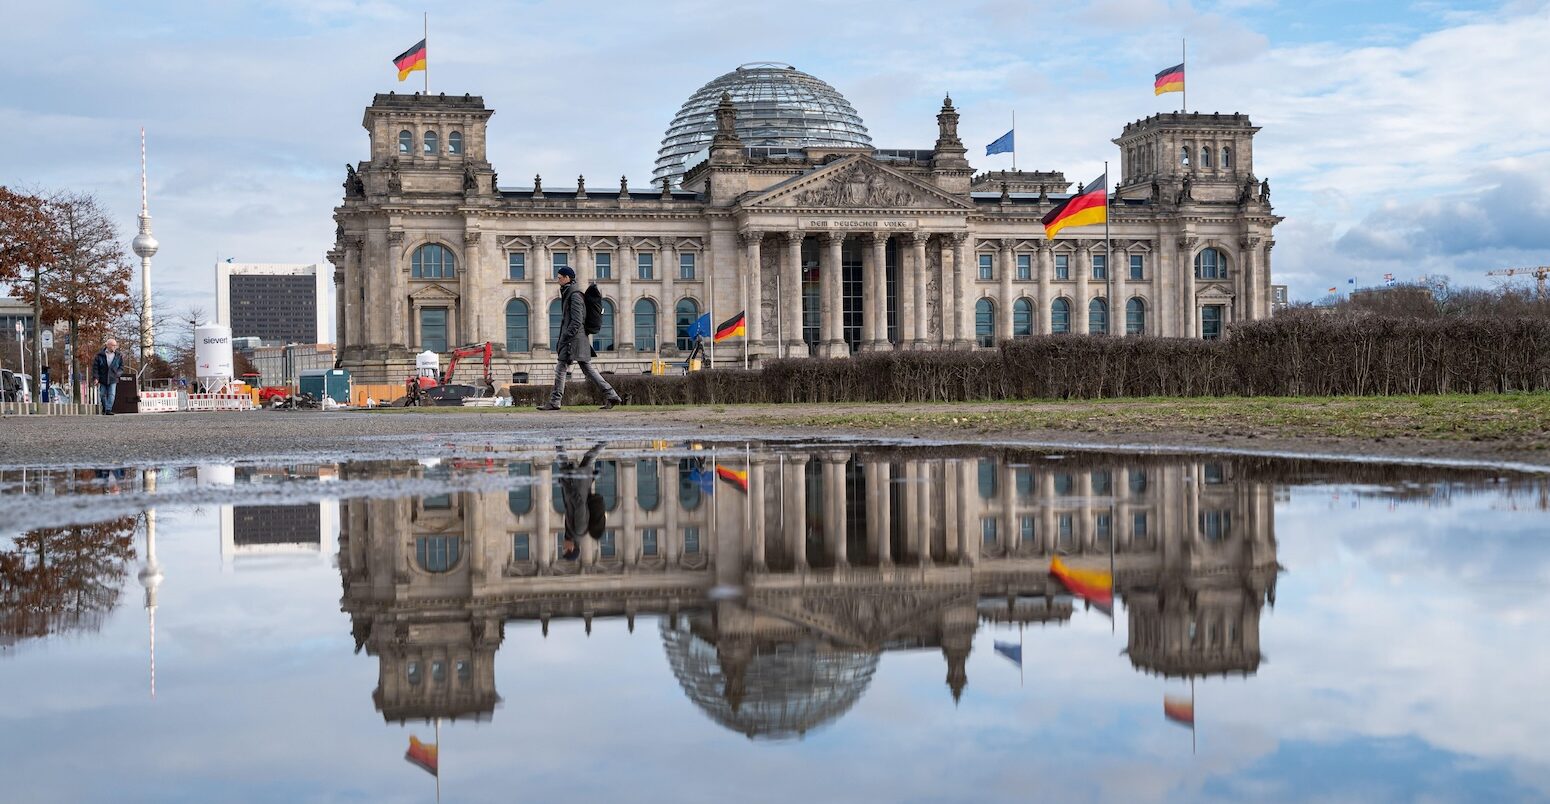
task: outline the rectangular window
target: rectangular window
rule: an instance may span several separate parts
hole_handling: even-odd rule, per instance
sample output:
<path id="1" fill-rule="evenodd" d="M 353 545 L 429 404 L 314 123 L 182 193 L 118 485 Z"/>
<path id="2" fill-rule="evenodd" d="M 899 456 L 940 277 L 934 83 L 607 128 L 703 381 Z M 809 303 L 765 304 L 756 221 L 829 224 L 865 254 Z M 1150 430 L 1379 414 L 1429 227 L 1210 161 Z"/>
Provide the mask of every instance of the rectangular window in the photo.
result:
<path id="1" fill-rule="evenodd" d="M 1129 256 L 1129 279 L 1139 281 L 1144 279 L 1144 256 L 1139 254 L 1134 254 Z"/>
<path id="2" fill-rule="evenodd" d="M 1063 548 L 1069 548 L 1072 544 L 1074 540 L 1073 518 L 1072 514 L 1067 513 L 1058 515 L 1057 520 L 1057 546 Z"/>
<path id="3" fill-rule="evenodd" d="M 1066 280 L 1070 278 L 1069 271 L 1069 255 L 1065 254 L 1057 254 L 1055 257 L 1055 279 L 1060 280 Z"/>
<path id="4" fill-rule="evenodd" d="M 1107 279 L 1107 266 L 1106 255 L 1095 254 L 1091 256 L 1091 278 L 1097 280 L 1103 280 Z"/>
<path id="5" fill-rule="evenodd" d="M 637 278 L 643 280 L 654 280 L 654 255 L 651 253 L 641 253 L 637 255 Z"/>
<path id="6" fill-rule="evenodd" d="M 997 526 L 998 522 L 996 518 L 992 517 L 985 517 L 981 519 L 982 541 L 983 545 L 995 545 L 998 540 Z"/>
<path id="7" fill-rule="evenodd" d="M 594 255 L 594 263 L 595 277 L 600 280 L 607 279 L 612 279 L 612 252 L 599 252 Z"/>
<path id="8" fill-rule="evenodd" d="M 526 254 L 521 252 L 513 252 L 508 254 L 508 278 L 512 280 L 526 280 L 526 275 L 525 262 Z"/>
<path id="9" fill-rule="evenodd" d="M 979 273 L 978 278 L 981 280 L 990 280 L 994 279 L 994 272 L 993 255 L 987 254 L 982 254 L 978 256 L 979 264 Z"/>
<path id="10" fill-rule="evenodd" d="M 641 530 L 642 548 L 642 553 L 644 556 L 653 557 L 658 555 L 658 532 L 656 528 L 646 528 Z"/>
<path id="11" fill-rule="evenodd" d="M 606 559 L 616 557 L 617 553 L 617 531 L 613 530 L 606 530 L 599 541 L 600 551 L 601 557 Z"/>
<path id="12" fill-rule="evenodd" d="M 1203 465 L 1203 480 L 1206 485 L 1222 485 L 1225 481 L 1225 472 L 1224 465 L 1220 463 L 1207 463 Z"/>
<path id="13" fill-rule="evenodd" d="M 1106 540 L 1110 538 L 1112 531 L 1112 515 L 1108 513 L 1095 514 L 1095 535 L 1097 539 Z"/>
<path id="14" fill-rule="evenodd" d="M 1035 517 L 1026 515 L 1019 518 L 1019 541 L 1026 543 L 1031 543 L 1036 539 L 1035 521 Z"/>
<path id="15" fill-rule="evenodd" d="M 569 252 L 561 251 L 556 251 L 551 254 L 552 262 L 552 270 L 556 272 L 563 267 L 568 267 L 569 263 Z"/>
<path id="16" fill-rule="evenodd" d="M 512 539 L 513 561 L 526 561 L 530 560 L 530 535 L 525 533 L 513 534 Z"/>
<path id="17" fill-rule="evenodd" d="M 1223 305 L 1207 305 L 1201 308 L 1201 323 L 1203 339 L 1210 340 L 1218 339 L 1222 336 L 1223 322 Z"/>
<path id="18" fill-rule="evenodd" d="M 1133 540 L 1144 541 L 1149 538 L 1148 529 L 1148 518 L 1146 512 L 1137 512 L 1133 514 L 1132 536 Z"/>
<path id="19" fill-rule="evenodd" d="M 448 309 L 443 307 L 420 308 L 419 324 L 420 332 L 420 349 L 435 352 L 446 352 L 448 348 L 448 338 L 447 325 Z"/>
<path id="20" fill-rule="evenodd" d="M 698 554 L 700 551 L 700 529 L 697 525 L 683 528 L 684 552 L 687 554 Z"/>
<path id="21" fill-rule="evenodd" d="M 1031 280 L 1032 276 L 1031 259 L 1032 255 L 1024 254 L 1019 254 L 1017 257 L 1017 271 L 1016 278 L 1019 280 Z"/>
<path id="22" fill-rule="evenodd" d="M 696 279 L 696 255 L 693 253 L 682 253 L 680 256 L 680 274 L 679 278 L 685 280 L 692 280 Z"/>

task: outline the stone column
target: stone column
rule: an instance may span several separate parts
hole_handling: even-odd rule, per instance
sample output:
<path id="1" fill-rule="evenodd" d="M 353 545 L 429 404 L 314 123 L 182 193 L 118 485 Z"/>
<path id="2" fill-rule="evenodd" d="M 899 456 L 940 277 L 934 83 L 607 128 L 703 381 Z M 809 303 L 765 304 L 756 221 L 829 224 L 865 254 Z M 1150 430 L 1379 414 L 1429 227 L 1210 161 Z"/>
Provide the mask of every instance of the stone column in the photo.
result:
<path id="1" fill-rule="evenodd" d="M 820 236 L 823 247 L 820 268 L 820 355 L 826 357 L 839 357 L 849 353 L 843 337 L 842 256 L 844 233 L 826 233 Z"/>
<path id="2" fill-rule="evenodd" d="M 587 283 L 596 279 L 595 265 L 592 260 L 592 237 L 583 235 L 575 237 L 575 263 L 571 266 L 576 272 L 581 283 L 579 286 L 584 288 Z"/>
<path id="3" fill-rule="evenodd" d="M 807 352 L 802 333 L 802 247 L 804 233 L 797 231 L 784 233 L 786 248 L 786 261 L 782 275 L 783 330 L 781 334 L 786 344 L 785 357 L 806 357 Z"/>
<path id="4" fill-rule="evenodd" d="M 1178 275 L 1182 278 L 1181 286 L 1182 302 L 1181 333 L 1184 337 L 1197 338 L 1201 337 L 1200 318 L 1196 294 L 1196 278 L 1193 270 L 1195 237 L 1184 237 L 1179 239 L 1179 266 Z"/>
<path id="5" fill-rule="evenodd" d="M 1178 337 L 1184 334 L 1176 328 L 1175 289 L 1181 278 L 1177 276 L 1175 265 L 1177 252 L 1176 241 L 1170 236 L 1164 235 L 1155 241 L 1155 247 L 1151 255 L 1152 269 L 1148 329 L 1153 334 L 1168 337 Z"/>
<path id="6" fill-rule="evenodd" d="M 940 259 L 940 279 L 939 283 L 940 303 L 940 348 L 952 348 L 957 338 L 957 268 L 958 244 L 965 237 L 960 233 L 944 234 L 939 237 Z"/>
<path id="7" fill-rule="evenodd" d="M 554 534 L 551 529 L 552 487 L 551 466 L 546 463 L 541 465 L 535 464 L 535 477 L 531 487 L 533 500 L 536 511 L 536 544 L 531 546 L 540 567 L 545 568 L 551 566 L 555 560 L 557 552 Z"/>
<path id="8" fill-rule="evenodd" d="M 937 520 L 933 500 L 935 484 L 933 477 L 933 466 L 941 466 L 940 462 L 930 461 L 919 461 L 917 471 L 917 505 L 915 523 L 918 550 L 917 561 L 922 566 L 930 566 L 932 559 L 932 544 L 934 524 Z"/>
<path id="9" fill-rule="evenodd" d="M 762 311 L 761 248 L 763 232 L 751 231 L 739 235 L 745 251 L 745 256 L 742 274 L 745 278 L 746 294 L 742 301 L 746 314 L 747 334 L 745 339 L 748 350 L 755 351 L 762 349 L 764 341 Z"/>
<path id="10" fill-rule="evenodd" d="M 403 261 L 403 247 L 404 233 L 400 230 L 388 232 L 389 291 L 385 309 L 392 310 L 386 335 L 385 342 L 414 349 L 418 345 L 411 342 L 409 337 L 407 276 L 409 272 Z"/>
<path id="11" fill-rule="evenodd" d="M 1118 337 L 1124 337 L 1127 332 L 1127 319 L 1126 314 L 1129 295 L 1127 285 L 1129 267 L 1128 262 L 1128 253 L 1124 252 L 1115 253 L 1111 251 L 1108 257 L 1110 276 L 1110 287 L 1114 288 L 1109 301 L 1110 321 L 1110 333 Z"/>
<path id="12" fill-rule="evenodd" d="M 887 321 L 886 249 L 889 236 L 874 232 L 868 239 L 870 248 L 864 252 L 866 262 L 863 274 L 863 325 L 862 348 L 871 351 L 889 349 Z"/>
<path id="13" fill-rule="evenodd" d="M 1041 548 L 1044 553 L 1054 555 L 1058 540 L 1058 534 L 1055 504 L 1057 500 L 1054 490 L 1054 473 L 1046 471 L 1040 477 L 1038 483 L 1038 496 L 1040 507 L 1040 518 L 1037 535 L 1042 539 Z"/>
<path id="14" fill-rule="evenodd" d="M 1240 291 L 1242 298 L 1239 314 L 1239 320 L 1254 320 L 1262 315 L 1258 307 L 1261 295 L 1258 288 L 1259 269 L 1258 258 L 1259 237 L 1247 236 L 1240 240 L 1242 251 L 1241 267 L 1238 272 L 1242 279 Z"/>
<path id="15" fill-rule="evenodd" d="M 622 510 L 623 525 L 618 531 L 616 548 L 625 566 L 635 566 L 640 553 L 638 515 L 637 476 L 637 465 L 635 460 L 619 460 L 618 465 L 618 494 L 619 506 Z"/>
<path id="16" fill-rule="evenodd" d="M 972 264 L 972 242 L 966 233 L 956 233 L 953 238 L 956 255 L 956 280 L 955 301 L 957 327 L 955 331 L 955 348 L 971 348 L 974 342 L 974 318 L 971 297 L 971 275 L 975 268 Z"/>
<path id="17" fill-rule="evenodd" d="M 873 485 L 869 497 L 877 502 L 876 525 L 872 524 L 874 520 L 869 518 L 869 530 L 877 534 L 875 546 L 879 566 L 890 566 L 892 562 L 891 550 L 892 516 L 891 494 L 892 482 L 892 465 L 889 461 L 881 460 L 871 464 L 867 469 L 867 478 Z"/>
<path id="18" fill-rule="evenodd" d="M 926 294 L 928 279 L 928 267 L 926 250 L 929 234 L 916 232 L 910 235 L 911 257 L 906 285 L 909 294 L 904 301 L 905 314 L 901 316 L 901 349 L 907 343 L 909 348 L 918 349 L 924 347 L 928 336 L 928 305 Z"/>
<path id="19" fill-rule="evenodd" d="M 663 304 L 666 309 L 669 325 L 667 329 L 668 337 L 665 345 L 676 350 L 676 307 L 678 300 L 675 283 L 678 255 L 677 247 L 670 238 L 663 238 L 656 259 L 656 266 L 659 272 L 658 276 L 661 283 Z M 708 310 L 707 299 L 699 299 L 701 314 Z"/>
<path id="20" fill-rule="evenodd" d="M 363 242 L 359 239 L 348 239 L 344 257 L 344 283 L 340 292 L 344 300 L 345 309 L 344 316 L 339 325 L 339 332 L 346 346 L 366 346 L 370 341 L 364 330 L 363 323 L 364 306 L 362 290 L 362 254 Z"/>
<path id="21" fill-rule="evenodd" d="M 765 462 L 762 457 L 751 457 L 749 469 L 749 508 L 753 520 L 749 524 L 751 535 L 751 556 L 750 569 L 758 573 L 766 570 L 766 505 Z"/>
<path id="22" fill-rule="evenodd" d="M 1088 334 L 1088 282 L 1091 269 L 1091 249 L 1087 241 L 1079 241 L 1072 269 L 1076 278 L 1075 297 L 1071 314 L 1071 333 L 1076 334 Z"/>
<path id="23" fill-rule="evenodd" d="M 618 246 L 614 255 L 614 267 L 618 284 L 618 296 L 616 308 L 616 341 L 619 351 L 625 353 L 635 353 L 637 346 L 635 339 L 634 305 L 637 300 L 633 289 L 634 273 L 636 269 L 633 246 L 635 238 L 623 236 L 618 239 Z M 659 322 L 661 317 L 659 310 Z"/>
<path id="24" fill-rule="evenodd" d="M 974 472 L 972 471 L 974 464 L 967 460 L 960 460 L 955 463 L 956 494 L 958 498 L 957 521 L 959 536 L 959 562 L 970 566 L 977 562 L 981 538 L 970 502 L 978 497 L 973 492 Z"/>
<path id="25" fill-rule="evenodd" d="M 845 455 L 824 455 L 821 460 L 825 502 L 824 532 L 825 542 L 833 557 L 836 567 L 848 567 L 847 544 L 847 503 L 845 493 Z"/>
<path id="26" fill-rule="evenodd" d="M 549 357 L 549 301 L 547 288 L 552 267 L 550 263 L 547 235 L 534 235 L 529 264 L 530 279 L 532 283 L 531 312 L 532 350 L 535 357 Z"/>
<path id="27" fill-rule="evenodd" d="M 803 571 L 808 567 L 806 552 L 806 466 L 809 459 L 805 456 L 792 456 L 781 480 L 785 487 L 784 534 L 786 542 L 791 546 L 793 563 L 798 572 Z"/>
<path id="28" fill-rule="evenodd" d="M 1011 339 L 1013 335 L 1013 305 L 1014 301 L 1013 284 L 1013 276 L 1016 269 L 1015 239 L 1005 238 L 1000 241 L 999 266 L 1000 302 L 997 306 L 995 334 L 998 341 Z"/>
<path id="29" fill-rule="evenodd" d="M 1037 323 L 1037 333 L 1045 335 L 1052 334 L 1052 315 L 1051 306 L 1055 296 L 1051 288 L 1053 273 L 1054 256 L 1051 241 L 1041 240 L 1038 244 L 1036 264 L 1038 287 L 1038 298 L 1035 304 L 1035 316 Z"/>

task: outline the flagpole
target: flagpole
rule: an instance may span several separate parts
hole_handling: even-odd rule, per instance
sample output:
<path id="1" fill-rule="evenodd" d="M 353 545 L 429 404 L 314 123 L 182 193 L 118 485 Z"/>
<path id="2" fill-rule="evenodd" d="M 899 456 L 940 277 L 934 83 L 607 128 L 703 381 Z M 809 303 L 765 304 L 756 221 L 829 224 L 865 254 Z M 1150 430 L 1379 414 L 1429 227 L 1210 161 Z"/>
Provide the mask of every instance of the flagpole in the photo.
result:
<path id="1" fill-rule="evenodd" d="M 1192 675 L 1190 680 L 1191 688 L 1191 719 L 1192 749 L 1192 756 L 1197 752 L 1196 738 L 1195 701 L 1195 682 Z"/>
<path id="2" fill-rule="evenodd" d="M 424 94 L 429 97 L 428 66 L 428 12 L 422 12 L 422 39 L 425 43 L 426 52 L 427 56 L 425 69 L 423 70 L 424 86 Z M 438 789 L 439 787 L 439 775 L 438 777 Z"/>
<path id="3" fill-rule="evenodd" d="M 1015 126 L 1015 108 L 1012 112 L 1012 169 L 1015 173 L 1017 169 L 1016 164 L 1016 149 Z"/>
<path id="4" fill-rule="evenodd" d="M 709 365 L 705 368 L 714 368 L 715 364 L 716 333 L 715 329 L 717 323 L 714 311 L 715 296 L 714 279 L 715 274 L 714 266 L 707 261 L 707 291 L 710 320 L 709 324 L 710 334 Z"/>
<path id="5" fill-rule="evenodd" d="M 436 773 L 434 774 L 436 787 L 436 801 L 440 804 L 441 798 L 440 775 L 440 750 L 441 746 L 440 733 L 440 718 L 438 717 L 434 722 L 437 749 L 436 758 Z"/>
<path id="6" fill-rule="evenodd" d="M 775 312 L 777 336 L 777 354 L 781 357 L 786 357 L 785 344 L 783 336 L 783 320 L 782 309 L 784 305 L 781 276 L 784 271 L 778 269 L 775 273 L 776 283 L 776 299 Z"/>
<path id="7" fill-rule="evenodd" d="M 740 276 L 740 296 L 746 317 L 746 312 L 748 299 L 747 292 L 747 276 L 744 274 Z M 746 371 L 749 367 L 749 354 L 751 343 L 749 338 L 746 333 L 746 321 L 745 319 L 744 350 L 744 368 Z"/>
<path id="8" fill-rule="evenodd" d="M 1187 112 L 1187 85 L 1189 78 L 1187 68 L 1187 40 L 1181 36 L 1181 64 L 1185 73 L 1185 79 L 1181 87 L 1181 112 Z"/>
<path id="9" fill-rule="evenodd" d="M 1105 198 L 1105 260 L 1106 264 L 1105 279 L 1105 290 L 1108 300 L 1109 311 L 1108 318 L 1107 335 L 1113 335 L 1115 331 L 1116 319 L 1116 301 L 1113 296 L 1115 265 L 1113 257 L 1110 233 L 1108 208 L 1111 202 L 1108 184 L 1108 174 L 1109 164 L 1106 159 L 1103 178 Z M 1111 522 L 1111 559 L 1112 559 L 1113 529 Z M 1112 576 L 1112 560 L 1111 561 L 1111 580 Z"/>

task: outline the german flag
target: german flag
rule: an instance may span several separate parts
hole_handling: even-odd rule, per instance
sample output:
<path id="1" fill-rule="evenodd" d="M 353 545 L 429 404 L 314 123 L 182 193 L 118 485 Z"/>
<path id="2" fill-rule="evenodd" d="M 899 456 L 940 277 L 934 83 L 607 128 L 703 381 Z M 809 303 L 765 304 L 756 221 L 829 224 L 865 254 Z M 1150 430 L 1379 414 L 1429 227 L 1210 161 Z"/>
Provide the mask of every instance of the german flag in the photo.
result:
<path id="1" fill-rule="evenodd" d="M 1193 700 L 1165 695 L 1164 700 L 1164 713 L 1167 720 L 1193 729 L 1195 721 Z"/>
<path id="2" fill-rule="evenodd" d="M 714 336 L 714 341 L 719 342 L 726 339 L 746 335 L 745 312 L 740 312 L 717 327 Z"/>
<path id="3" fill-rule="evenodd" d="M 438 745 L 434 743 L 426 745 L 411 735 L 409 747 L 404 758 L 408 761 L 435 776 L 439 776 Z"/>
<path id="4" fill-rule="evenodd" d="M 1183 92 L 1185 79 L 1185 64 L 1181 64 L 1168 68 L 1156 74 L 1154 85 L 1154 94 L 1159 95 L 1171 92 Z"/>
<path id="5" fill-rule="evenodd" d="M 427 50 L 427 41 L 423 39 L 416 44 L 398 56 L 393 61 L 398 70 L 398 80 L 403 82 L 411 72 L 426 70 Z"/>
<path id="6" fill-rule="evenodd" d="M 731 483 L 744 492 L 748 492 L 748 475 L 747 471 L 740 471 L 721 466 L 717 466 L 716 471 L 717 477 Z"/>
<path id="7" fill-rule="evenodd" d="M 1047 239 L 1052 239 L 1065 227 L 1105 223 L 1107 218 L 1106 173 L 1055 208 L 1042 219 Z"/>

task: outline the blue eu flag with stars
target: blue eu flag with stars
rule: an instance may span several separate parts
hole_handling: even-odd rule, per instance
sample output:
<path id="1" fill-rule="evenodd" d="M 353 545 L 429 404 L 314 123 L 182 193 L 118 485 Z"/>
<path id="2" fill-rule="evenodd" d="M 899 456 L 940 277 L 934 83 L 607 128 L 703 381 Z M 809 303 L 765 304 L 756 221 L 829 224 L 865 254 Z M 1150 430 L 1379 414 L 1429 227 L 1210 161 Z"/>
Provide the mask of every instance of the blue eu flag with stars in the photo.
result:
<path id="1" fill-rule="evenodd" d="M 1015 129 L 1009 131 L 986 147 L 986 156 L 1002 153 L 1006 153 L 1014 151 L 1014 139 Z"/>

